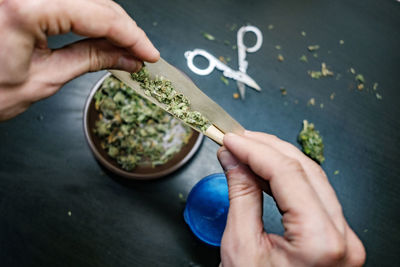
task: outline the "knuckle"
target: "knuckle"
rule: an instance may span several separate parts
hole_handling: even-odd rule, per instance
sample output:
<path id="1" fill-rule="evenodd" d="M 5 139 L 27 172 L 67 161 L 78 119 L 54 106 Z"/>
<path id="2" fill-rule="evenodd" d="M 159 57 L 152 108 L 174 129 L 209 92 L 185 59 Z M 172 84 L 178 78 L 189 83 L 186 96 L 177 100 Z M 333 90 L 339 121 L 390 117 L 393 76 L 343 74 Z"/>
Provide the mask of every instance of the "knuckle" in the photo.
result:
<path id="1" fill-rule="evenodd" d="M 319 254 L 322 259 L 329 264 L 339 263 L 340 262 L 345 258 L 346 252 L 346 247 L 344 239 L 338 236 L 335 237 L 330 239 L 328 243 L 324 246 L 320 246 L 320 254 Z"/>

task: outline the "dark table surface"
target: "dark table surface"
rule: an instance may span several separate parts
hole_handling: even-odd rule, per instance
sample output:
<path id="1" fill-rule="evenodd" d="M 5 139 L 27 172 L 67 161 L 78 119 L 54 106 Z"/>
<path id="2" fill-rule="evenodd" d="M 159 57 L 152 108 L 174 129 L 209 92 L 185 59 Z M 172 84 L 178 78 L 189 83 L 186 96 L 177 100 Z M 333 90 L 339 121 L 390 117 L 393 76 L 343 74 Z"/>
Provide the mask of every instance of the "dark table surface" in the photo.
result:
<path id="1" fill-rule="evenodd" d="M 362 240 L 367 250 L 367 266 L 400 266 L 400 163 L 399 84 L 400 56 L 400 4 L 394 0 L 378 1 L 298 1 L 294 0 L 286 1 L 167 1 L 118 1 L 147 33 L 164 58 L 188 74 L 200 88 L 247 128 L 274 134 L 294 144 L 303 119 L 313 122 L 324 137 L 326 162 L 322 165 L 338 195 L 348 222 Z M 219 249 L 208 247 L 195 239 L 181 216 L 185 205 L 178 198 L 179 192 L 186 196 L 195 183 L 208 174 L 222 172 L 215 155 L 218 146 L 208 139 L 204 141 L 199 151 L 188 164 L 168 177 L 152 182 L 129 181 L 107 174 L 94 159 L 84 138 L 82 126 L 82 109 L 90 88 L 105 72 L 86 74 L 66 84 L 58 94 L 33 106 L 25 113 L 0 125 L 0 266 L 216 266 L 219 262 Z M 215 71 L 209 76 L 197 76 L 188 70 L 183 54 L 188 49 L 203 48 L 217 56 L 231 57 L 229 65 L 237 69 L 237 51 L 223 44 L 226 39 L 232 44 L 236 43 L 236 31 L 230 31 L 231 24 L 244 25 L 248 23 L 259 27 L 264 34 L 264 44 L 258 52 L 248 55 L 249 66 L 248 72 L 263 88 L 260 94 L 248 88 L 246 101 L 235 100 L 231 95 L 238 89 L 232 80 L 227 86 L 220 81 L 221 73 Z M 269 232 L 281 233 L 280 216 L 272 200 L 265 196 L 264 217 L 265 227 Z M 307 75 L 307 70 L 319 70 L 321 62 L 326 62 L 336 76 L 313 80 Z M 50 46 L 59 47 L 80 37 L 68 34 L 50 39 Z M 357 91 L 354 76 L 348 71 L 351 67 L 365 76 L 365 90 Z M 319 44 L 318 57 L 314 58 L 306 48 L 309 44 Z M 202 32 L 208 32 L 216 37 L 216 42 L 203 39 Z M 372 89 L 374 82 L 379 83 L 377 91 L 383 98 L 379 101 Z M 301 54 L 307 54 L 309 63 L 298 61 Z M 276 59 L 279 52 L 286 59 L 280 63 Z M 306 105 L 310 98 L 315 98 L 315 106 Z M 286 87 L 287 95 L 281 96 L 280 87 Z M 335 93 L 335 100 L 330 100 L 331 93 Z M 283 48 L 278 52 L 275 45 L 279 45 Z M 275 29 L 269 30 L 267 25 L 273 25 Z"/>

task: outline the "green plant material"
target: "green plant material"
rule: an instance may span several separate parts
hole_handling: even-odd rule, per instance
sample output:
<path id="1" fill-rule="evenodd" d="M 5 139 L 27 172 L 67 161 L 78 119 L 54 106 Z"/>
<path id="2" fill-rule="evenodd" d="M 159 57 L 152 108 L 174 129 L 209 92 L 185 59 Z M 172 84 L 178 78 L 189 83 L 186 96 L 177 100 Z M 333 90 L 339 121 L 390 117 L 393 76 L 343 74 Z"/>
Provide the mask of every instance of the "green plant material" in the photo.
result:
<path id="1" fill-rule="evenodd" d="M 310 98 L 307 104 L 309 106 L 314 106 L 315 104 L 315 99 L 314 98 Z"/>
<path id="2" fill-rule="evenodd" d="M 229 46 L 230 46 L 230 41 L 228 40 L 224 40 L 224 45 Z"/>
<path id="3" fill-rule="evenodd" d="M 323 153 L 324 147 L 323 140 L 319 133 L 319 131 L 315 130 L 314 124 L 312 123 L 308 123 L 308 121 L 304 119 L 303 124 L 303 128 L 299 134 L 298 137 L 298 141 L 301 145 L 304 153 L 311 158 L 316 161 L 320 164 L 322 164 L 325 160 Z"/>
<path id="4" fill-rule="evenodd" d="M 307 63 L 308 61 L 307 57 L 305 57 L 307 56 L 303 54 L 299 59 L 301 61 Z"/>
<path id="5" fill-rule="evenodd" d="M 340 40 L 339 43 L 341 45 L 345 44 L 344 43 L 344 40 Z"/>
<path id="6" fill-rule="evenodd" d="M 320 71 L 308 71 L 308 75 L 309 74 L 311 78 L 316 79 L 320 79 L 322 76 L 322 72 Z"/>
<path id="7" fill-rule="evenodd" d="M 273 30 L 274 29 L 274 25 L 270 24 L 268 26 L 268 30 Z"/>
<path id="8" fill-rule="evenodd" d="M 279 62 L 283 62 L 284 61 L 284 57 L 280 54 L 278 54 L 277 59 Z"/>
<path id="9" fill-rule="evenodd" d="M 301 34 L 304 38 L 306 36 L 306 32 L 304 31 L 302 31 Z"/>
<path id="10" fill-rule="evenodd" d="M 376 97 L 378 100 L 382 100 L 382 96 L 378 93 L 376 93 Z"/>
<path id="11" fill-rule="evenodd" d="M 363 75 L 362 74 L 358 74 L 355 76 L 355 80 L 358 81 L 358 82 L 363 84 L 364 82 L 365 84 L 365 80 Z"/>
<path id="12" fill-rule="evenodd" d="M 330 95 L 330 100 L 334 100 L 334 99 L 336 95 L 334 92 Z"/>
<path id="13" fill-rule="evenodd" d="M 223 83 L 227 86 L 229 85 L 229 81 L 225 76 L 221 76 L 220 78 Z"/>
<path id="14" fill-rule="evenodd" d="M 281 87 L 280 90 L 282 96 L 286 96 L 287 94 L 287 90 L 285 88 Z"/>
<path id="15" fill-rule="evenodd" d="M 159 22 L 155 21 L 151 24 L 155 27 L 159 24 L 157 23 Z"/>
<path id="16" fill-rule="evenodd" d="M 321 47 L 318 45 L 310 45 L 307 47 L 310 52 L 312 52 L 317 50 Z"/>
<path id="17" fill-rule="evenodd" d="M 230 57 L 226 57 L 226 62 L 230 62 L 231 60 L 231 58 Z"/>
<path id="18" fill-rule="evenodd" d="M 373 89 L 375 92 L 378 88 L 378 83 L 375 82 L 373 85 Z"/>
<path id="19" fill-rule="evenodd" d="M 355 74 L 356 73 L 354 68 L 350 68 L 349 71 L 353 74 Z"/>
<path id="20" fill-rule="evenodd" d="M 229 30 L 231 31 L 235 31 L 237 28 L 237 24 L 232 24 Z"/>
<path id="21" fill-rule="evenodd" d="M 95 107 L 100 116 L 95 123 L 94 132 L 100 139 L 101 147 L 107 152 L 108 156 L 115 160 L 124 170 L 130 171 L 135 168 L 138 164 L 150 164 L 154 167 L 165 163 L 177 153 L 185 143 L 185 140 L 190 138 L 192 131 L 189 127 L 179 122 L 170 115 L 149 101 L 136 94 L 132 89 L 112 76 L 105 79 L 99 90 L 94 94 Z M 175 132 L 178 122 L 180 125 L 181 133 Z M 144 74 L 138 74 L 141 79 L 145 79 Z"/>
<path id="22" fill-rule="evenodd" d="M 337 80 L 339 80 L 340 79 L 342 75 L 339 73 L 338 72 L 335 78 Z"/>
<path id="23" fill-rule="evenodd" d="M 314 58 L 318 58 L 318 53 L 314 53 L 313 56 Z"/>
<path id="24" fill-rule="evenodd" d="M 202 132 L 205 132 L 211 124 L 208 119 L 204 117 L 200 112 L 191 110 L 190 105 L 190 101 L 182 94 L 177 92 L 170 81 L 163 78 L 159 78 L 151 79 L 146 67 L 143 67 L 139 72 L 131 74 L 132 78 L 140 83 L 141 87 L 144 91 L 145 94 L 152 97 L 159 102 L 164 104 L 168 107 L 165 109 L 174 116 Z"/>
<path id="25" fill-rule="evenodd" d="M 280 45 L 276 45 L 275 47 L 277 50 L 281 50 L 281 46 Z"/>
<path id="26" fill-rule="evenodd" d="M 334 173 L 334 175 L 338 175 L 340 173 L 339 170 L 335 170 Z"/>
<path id="27" fill-rule="evenodd" d="M 325 63 L 323 62 L 321 65 L 321 71 L 308 71 L 308 74 L 312 77 L 310 78 L 316 79 L 320 79 L 322 77 L 333 76 L 334 73 L 328 69 Z"/>
<path id="28" fill-rule="evenodd" d="M 215 40 L 215 37 L 212 35 L 208 33 L 204 32 L 202 34 L 204 38 L 208 40 L 213 41 Z"/>
<path id="29" fill-rule="evenodd" d="M 237 49 L 237 45 L 232 45 L 232 50 L 236 50 Z"/>
<path id="30" fill-rule="evenodd" d="M 321 110 L 322 109 L 324 108 L 324 104 L 322 102 L 320 105 Z"/>

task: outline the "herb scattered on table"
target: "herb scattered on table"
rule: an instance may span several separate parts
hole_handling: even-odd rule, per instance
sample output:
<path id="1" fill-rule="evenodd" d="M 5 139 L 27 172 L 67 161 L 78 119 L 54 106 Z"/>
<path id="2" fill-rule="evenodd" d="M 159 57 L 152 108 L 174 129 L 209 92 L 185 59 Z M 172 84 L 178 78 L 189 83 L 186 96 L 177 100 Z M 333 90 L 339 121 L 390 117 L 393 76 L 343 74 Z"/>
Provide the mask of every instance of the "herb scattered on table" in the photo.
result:
<path id="1" fill-rule="evenodd" d="M 237 93 L 233 93 L 233 97 L 234 99 L 238 99 L 239 98 L 239 94 Z"/>
<path id="2" fill-rule="evenodd" d="M 316 79 L 320 79 L 322 77 L 333 76 L 334 73 L 327 68 L 326 63 L 323 62 L 321 65 L 321 71 L 308 71 L 308 74 L 312 77 L 310 78 Z"/>
<path id="3" fill-rule="evenodd" d="M 283 87 L 281 87 L 280 90 L 282 96 L 283 96 L 287 95 L 287 90 Z"/>
<path id="4" fill-rule="evenodd" d="M 298 140 L 302 147 L 304 153 L 319 163 L 323 163 L 325 159 L 323 153 L 324 147 L 323 140 L 319 133 L 319 131 L 315 130 L 314 124 L 312 123 L 308 123 L 308 121 L 304 119 L 303 124 L 303 128 L 299 134 L 298 139 Z"/>
<path id="5" fill-rule="evenodd" d="M 340 40 L 339 43 L 341 45 L 345 44 L 344 43 L 344 40 Z"/>
<path id="6" fill-rule="evenodd" d="M 305 62 L 307 63 L 308 61 L 307 57 L 305 56 L 307 55 L 302 55 L 299 59 L 300 61 Z"/>
<path id="7" fill-rule="evenodd" d="M 354 68 L 350 68 L 349 71 L 353 74 L 355 74 L 356 73 Z"/>
<path id="8" fill-rule="evenodd" d="M 205 132 L 211 124 L 207 118 L 203 116 L 200 112 L 191 110 L 190 105 L 190 101 L 182 94 L 177 92 L 170 81 L 162 77 L 153 79 L 150 76 L 146 67 L 143 67 L 140 71 L 136 73 L 132 73 L 131 75 L 134 80 L 138 81 L 147 96 L 151 96 L 152 97 L 159 102 L 164 104 L 167 106 L 166 110 L 176 117 L 195 128 L 200 130 L 201 132 Z"/>
<path id="9" fill-rule="evenodd" d="M 208 33 L 204 32 L 202 34 L 204 38 L 208 40 L 213 41 L 215 40 L 215 37 L 212 35 Z"/>
<path id="10" fill-rule="evenodd" d="M 315 99 L 314 98 L 310 98 L 307 104 L 309 106 L 314 106 L 315 104 Z"/>
<path id="11" fill-rule="evenodd" d="M 237 45 L 232 45 L 232 50 L 236 50 L 237 49 Z"/>
<path id="12" fill-rule="evenodd" d="M 274 29 L 274 25 L 270 24 L 268 26 L 268 30 L 273 30 Z"/>
<path id="13" fill-rule="evenodd" d="M 364 76 L 362 74 L 358 74 L 355 76 L 355 80 L 358 82 L 357 89 L 361 91 L 362 89 L 363 91 L 365 81 Z"/>
<path id="14" fill-rule="evenodd" d="M 339 170 L 335 170 L 334 173 L 334 175 L 338 175 L 340 173 Z"/>
<path id="15" fill-rule="evenodd" d="M 310 52 L 312 52 L 317 50 L 321 47 L 318 45 L 310 45 L 307 47 Z"/>
<path id="16" fill-rule="evenodd" d="M 277 59 L 279 62 L 283 62 L 284 61 L 284 57 L 280 54 L 278 54 Z"/>
<path id="17" fill-rule="evenodd" d="M 375 82 L 373 86 L 373 90 L 376 91 L 378 88 L 378 83 Z"/>
<path id="18" fill-rule="evenodd" d="M 304 31 L 302 31 L 301 34 L 304 38 L 306 36 L 306 32 Z"/>
<path id="19" fill-rule="evenodd" d="M 105 79 L 102 85 L 94 96 L 96 109 L 99 113 L 99 118 L 95 123 L 94 133 L 100 137 L 100 145 L 107 153 L 112 158 L 125 170 L 129 171 L 135 168 L 139 164 L 150 164 L 154 167 L 165 163 L 179 151 L 183 145 L 187 143 L 192 134 L 192 130 L 155 105 L 137 94 L 129 87 L 112 76 Z"/>
<path id="20" fill-rule="evenodd" d="M 276 45 L 275 48 L 275 49 L 280 50 L 281 50 L 281 46 L 280 45 Z"/>
<path id="21" fill-rule="evenodd" d="M 314 58 L 318 58 L 318 53 L 314 53 L 313 56 Z"/>
<path id="22" fill-rule="evenodd" d="M 221 80 L 226 86 L 229 85 L 229 81 L 225 76 L 221 76 L 220 78 Z"/>
<path id="23" fill-rule="evenodd" d="M 330 100 L 334 100 L 336 94 L 334 93 L 333 92 L 330 96 Z"/>
<path id="24" fill-rule="evenodd" d="M 321 110 L 322 109 L 324 108 L 324 104 L 322 102 L 320 105 Z"/>
<path id="25" fill-rule="evenodd" d="M 382 100 L 382 96 L 378 93 L 376 93 L 376 97 L 378 100 Z"/>

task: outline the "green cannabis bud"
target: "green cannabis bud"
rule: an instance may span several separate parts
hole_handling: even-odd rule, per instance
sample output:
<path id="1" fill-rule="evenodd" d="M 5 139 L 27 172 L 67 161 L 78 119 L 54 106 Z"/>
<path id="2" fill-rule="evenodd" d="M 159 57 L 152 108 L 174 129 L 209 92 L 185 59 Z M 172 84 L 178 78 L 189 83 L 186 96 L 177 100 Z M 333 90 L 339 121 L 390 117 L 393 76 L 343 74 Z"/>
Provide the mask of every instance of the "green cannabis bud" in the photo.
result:
<path id="1" fill-rule="evenodd" d="M 208 119 L 204 117 L 201 113 L 191 110 L 190 105 L 190 101 L 182 94 L 177 92 L 170 81 L 162 78 L 151 79 L 146 67 L 143 67 L 139 72 L 131 74 L 132 78 L 138 82 L 146 95 L 151 97 L 167 106 L 166 110 L 176 117 L 195 128 L 200 130 L 201 132 L 205 132 L 209 128 L 211 124 Z"/>
<path id="2" fill-rule="evenodd" d="M 319 133 L 319 131 L 315 130 L 314 124 L 312 123 L 308 123 L 308 121 L 304 119 L 303 124 L 303 128 L 299 134 L 298 137 L 298 141 L 301 145 L 304 153 L 314 160 L 321 164 L 323 163 L 325 159 L 323 153 L 324 147 L 323 140 Z"/>
<path id="3" fill-rule="evenodd" d="M 148 165 L 155 166 L 164 164 L 176 154 L 180 151 L 183 145 L 187 144 L 193 132 L 189 127 L 181 123 L 166 112 L 149 101 L 136 94 L 133 89 L 111 76 L 106 78 L 98 91 L 94 94 L 95 108 L 98 113 L 98 118 L 95 123 L 94 132 L 100 139 L 101 147 L 107 152 L 108 156 L 116 161 L 124 170 L 131 171 L 138 165 Z M 143 81 L 147 78 L 143 73 L 139 73 L 137 79 Z M 179 128 L 182 131 L 175 131 Z"/>

